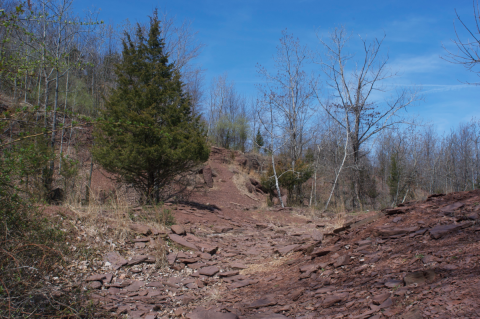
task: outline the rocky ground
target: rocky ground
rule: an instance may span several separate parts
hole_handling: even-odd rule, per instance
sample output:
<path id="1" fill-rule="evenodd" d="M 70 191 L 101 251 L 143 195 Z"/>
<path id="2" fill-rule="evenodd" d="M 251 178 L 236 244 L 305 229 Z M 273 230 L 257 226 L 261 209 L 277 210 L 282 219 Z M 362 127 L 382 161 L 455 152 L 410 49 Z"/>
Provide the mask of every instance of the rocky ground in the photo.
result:
<path id="1" fill-rule="evenodd" d="M 110 243 L 111 251 L 105 252 L 102 262 L 86 267 L 82 282 L 85 287 L 92 290 L 90 297 L 115 316 L 133 318 L 165 318 L 178 316 L 192 319 L 283 318 L 480 318 L 479 223 L 480 191 L 430 196 L 426 201 L 409 203 L 397 208 L 352 217 L 345 220 L 305 217 L 305 213 L 296 209 L 261 207 L 266 198 L 256 183 L 238 172 L 244 163 L 242 158 L 230 166 L 225 163 L 225 153 L 219 150 L 202 173 L 207 187 L 182 204 L 168 204 L 178 223 L 166 230 L 139 223 L 130 224 L 129 238 L 121 243 Z M 166 265 L 159 268 L 158 247 L 166 247 Z M 139 207 L 134 213 L 143 214 Z"/>

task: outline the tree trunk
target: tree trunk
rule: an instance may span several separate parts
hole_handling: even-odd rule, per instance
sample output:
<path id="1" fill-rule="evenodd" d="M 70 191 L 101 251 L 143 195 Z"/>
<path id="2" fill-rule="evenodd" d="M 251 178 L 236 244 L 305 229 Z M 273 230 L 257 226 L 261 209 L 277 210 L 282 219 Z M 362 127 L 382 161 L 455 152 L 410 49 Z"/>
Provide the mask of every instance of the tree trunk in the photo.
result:
<path id="1" fill-rule="evenodd" d="M 47 129 L 47 123 L 48 125 L 47 119 L 48 115 L 47 114 L 48 110 L 49 96 L 49 82 L 47 78 L 47 76 L 45 76 L 45 97 L 44 108 L 45 112 L 44 123 L 44 128 Z"/>
<path id="2" fill-rule="evenodd" d="M 360 198 L 359 193 L 360 182 L 359 165 L 360 163 L 359 158 L 360 142 L 358 139 L 358 134 L 359 134 L 358 130 L 357 122 L 356 125 L 353 140 L 352 138 L 353 160 L 353 180 L 354 184 L 353 191 L 354 193 L 352 197 L 352 208 L 359 206 L 362 211 L 363 209 L 363 205 Z"/>
<path id="3" fill-rule="evenodd" d="M 41 75 L 39 75 L 38 80 L 38 91 L 37 102 L 37 106 L 40 106 L 40 102 L 41 88 Z"/>
<path id="4" fill-rule="evenodd" d="M 91 185 L 93 170 L 93 162 L 94 164 L 93 153 L 91 156 L 90 172 L 89 185 L 87 191 L 87 195 L 86 197 L 88 203 L 90 201 L 91 191 Z M 94 96 L 94 75 L 92 78 L 92 96 Z M 93 112 L 95 112 L 95 99 L 94 101 L 93 108 Z M 92 142 L 92 149 L 94 145 L 94 139 Z"/>
<path id="5" fill-rule="evenodd" d="M 15 76 L 14 83 L 14 100 L 16 100 L 17 84 L 17 76 Z"/>
<path id="6" fill-rule="evenodd" d="M 26 104 L 27 100 L 28 84 L 28 83 L 28 70 L 25 76 L 25 88 L 24 101 Z"/>
<path id="7" fill-rule="evenodd" d="M 66 82 L 65 101 L 63 119 L 63 123 L 61 135 L 60 152 L 59 172 L 61 172 L 61 168 L 63 152 L 63 143 L 65 131 L 65 126 L 67 107 L 68 95 L 69 75 L 69 69 L 67 72 Z"/>
<path id="8" fill-rule="evenodd" d="M 154 202 L 155 194 L 155 174 L 154 172 L 150 172 L 148 173 L 147 188 L 147 204 L 153 204 Z"/>
<path id="9" fill-rule="evenodd" d="M 275 166 L 274 155 L 272 151 L 272 164 L 275 181 L 275 184 L 277 192 L 278 197 L 282 207 L 283 209 L 284 205 L 280 189 L 277 175 Z"/>
<path id="10" fill-rule="evenodd" d="M 310 193 L 309 207 L 313 206 L 312 205 L 313 196 L 314 188 L 316 181 L 316 169 L 315 167 L 314 176 L 314 180 L 312 184 L 311 195 Z"/>
<path id="11" fill-rule="evenodd" d="M 52 118 L 52 127 L 51 144 L 52 151 L 54 154 L 55 150 L 55 143 L 57 123 L 57 111 L 58 103 L 59 83 L 59 73 L 57 68 L 56 73 L 55 94 L 54 102 L 54 106 Z M 53 176 L 54 172 L 54 159 L 52 159 L 50 163 L 50 168 L 52 176 Z"/>
<path id="12" fill-rule="evenodd" d="M 93 169 L 94 163 L 93 154 L 91 154 L 91 160 L 89 176 L 89 180 L 88 185 L 86 191 L 86 203 L 88 204 L 90 203 L 91 193 L 92 177 L 93 173 Z"/>
<path id="13" fill-rule="evenodd" d="M 348 139 L 349 141 L 348 132 L 344 150 L 344 156 L 341 164 L 337 173 L 336 174 L 333 186 L 326 204 L 324 209 L 325 211 L 327 210 L 333 194 L 335 190 L 337 183 L 339 177 L 342 169 L 344 165 L 347 156 L 348 144 Z"/>
<path id="14" fill-rule="evenodd" d="M 49 165 L 43 169 L 43 173 L 42 174 L 43 178 L 43 182 L 45 189 L 48 193 L 51 189 L 53 181 L 53 172 L 50 165 Z M 45 90 L 44 121 L 44 127 L 45 131 L 47 130 L 48 120 L 47 121 L 48 116 L 48 112 L 47 112 L 49 100 L 49 83 L 46 74 L 45 75 Z M 44 133 L 45 137 L 47 137 L 47 133 Z M 48 147 L 48 142 L 47 145 Z"/>

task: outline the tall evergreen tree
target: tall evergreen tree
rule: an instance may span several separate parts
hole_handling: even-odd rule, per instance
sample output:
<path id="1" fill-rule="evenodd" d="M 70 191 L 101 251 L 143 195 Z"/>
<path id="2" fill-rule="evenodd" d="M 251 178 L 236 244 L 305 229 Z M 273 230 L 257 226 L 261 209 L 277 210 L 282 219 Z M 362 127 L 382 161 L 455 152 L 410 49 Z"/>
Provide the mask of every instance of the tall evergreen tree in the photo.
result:
<path id="1" fill-rule="evenodd" d="M 118 180 L 131 184 L 143 193 L 146 202 L 159 202 L 161 190 L 172 183 L 178 174 L 186 172 L 209 158 L 209 148 L 206 141 L 206 131 L 200 121 L 200 117 L 193 114 L 190 98 L 184 91 L 179 72 L 175 69 L 174 65 L 168 62 L 168 57 L 164 50 L 164 43 L 160 36 L 159 21 L 156 10 L 151 18 L 148 38 L 145 37 L 139 24 L 136 39 L 132 39 L 131 35 L 126 33 L 123 41 L 123 60 L 117 64 L 115 72 L 118 78 L 118 84 L 109 97 L 95 132 L 95 145 L 93 149 L 94 158 L 108 171 L 117 175 Z"/>
<path id="2" fill-rule="evenodd" d="M 263 137 L 260 132 L 260 129 L 258 129 L 255 139 L 255 142 L 254 149 L 258 151 L 259 150 L 265 145 Z"/>

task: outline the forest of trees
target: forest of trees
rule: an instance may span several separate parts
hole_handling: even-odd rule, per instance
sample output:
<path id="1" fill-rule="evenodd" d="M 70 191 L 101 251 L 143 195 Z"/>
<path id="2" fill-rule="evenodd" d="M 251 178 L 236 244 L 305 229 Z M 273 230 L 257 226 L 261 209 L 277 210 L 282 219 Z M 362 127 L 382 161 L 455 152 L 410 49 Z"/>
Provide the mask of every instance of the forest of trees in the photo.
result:
<path id="1" fill-rule="evenodd" d="M 205 71 L 196 59 L 206 44 L 199 42 L 189 21 L 180 22 L 166 14 L 159 13 L 159 37 L 163 42 L 163 50 L 174 72 L 181 77 L 181 94 L 188 98 L 192 116 L 199 118 L 199 130 L 205 130 L 209 144 L 253 154 L 265 163 L 258 173 L 267 187 L 282 200 L 282 193 L 287 192 L 289 205 L 307 205 L 317 209 L 358 210 L 377 209 L 424 197 L 430 193 L 442 193 L 475 189 L 479 187 L 479 153 L 480 121 L 474 119 L 444 133 L 439 133 L 432 125 L 417 118 L 406 117 L 406 111 L 423 104 L 421 90 L 387 86 L 383 82 L 397 79 L 397 75 L 389 72 L 389 63 L 383 38 L 368 40 L 359 39 L 342 27 L 333 29 L 328 37 L 321 38 L 315 43 L 302 44 L 295 36 L 285 31 L 281 32 L 272 69 L 262 67 L 262 61 L 257 65 L 258 89 L 254 97 L 240 92 L 227 73 L 220 74 L 208 83 L 205 79 Z M 72 0 L 42 0 L 25 3 L 12 0 L 2 2 L 1 53 L 0 89 L 2 94 L 2 157 L 16 165 L 10 174 L 24 186 L 23 191 L 36 198 L 51 198 L 53 190 L 60 188 L 65 195 L 87 203 L 93 165 L 109 165 L 99 147 L 102 138 L 98 135 L 97 160 L 89 152 L 95 144 L 95 138 L 83 138 L 113 106 L 111 101 L 122 87 L 118 66 L 125 62 L 125 45 L 135 47 L 145 40 L 149 31 L 149 23 L 136 25 L 126 21 L 120 25 L 103 23 L 95 13 L 82 16 L 73 10 Z M 475 43 L 466 46 L 458 39 L 459 53 L 446 52 L 445 58 L 470 68 L 477 62 Z M 142 187 L 150 192 L 159 185 L 152 176 L 151 182 L 144 182 Z M 360 41 L 362 50 L 356 52 L 351 50 L 354 41 Z M 380 92 L 389 98 L 382 99 L 372 92 Z M 311 50 L 314 45 L 320 45 L 320 51 Z"/>

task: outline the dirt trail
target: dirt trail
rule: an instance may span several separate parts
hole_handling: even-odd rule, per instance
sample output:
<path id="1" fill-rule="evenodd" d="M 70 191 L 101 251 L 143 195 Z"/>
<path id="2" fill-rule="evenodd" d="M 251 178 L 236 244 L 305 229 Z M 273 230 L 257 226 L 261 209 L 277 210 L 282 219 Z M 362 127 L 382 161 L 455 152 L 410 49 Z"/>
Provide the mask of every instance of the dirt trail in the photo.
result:
<path id="1" fill-rule="evenodd" d="M 237 158 L 235 164 L 225 164 L 226 151 L 219 149 L 208 163 L 213 173 L 213 186 L 193 196 L 190 202 L 171 206 L 178 224 L 164 232 L 145 225 L 130 225 L 135 233 L 127 244 L 105 255 L 105 262 L 96 269 L 90 269 L 85 284 L 94 291 L 90 297 L 100 302 L 104 308 L 118 316 L 124 314 L 131 318 L 165 318 L 172 317 L 233 319 L 240 318 L 480 318 L 479 224 L 480 192 L 476 191 L 430 197 L 424 202 L 419 202 L 357 218 L 334 229 L 327 221 L 311 220 L 296 214 L 293 209 L 261 208 L 265 198 L 259 190 L 250 192 L 240 184 L 246 181 L 245 174 L 240 174 L 243 158 Z M 169 244 L 168 267 L 158 270 L 153 263 L 156 244 L 165 242 Z"/>

